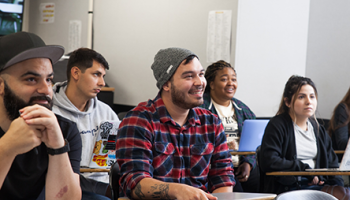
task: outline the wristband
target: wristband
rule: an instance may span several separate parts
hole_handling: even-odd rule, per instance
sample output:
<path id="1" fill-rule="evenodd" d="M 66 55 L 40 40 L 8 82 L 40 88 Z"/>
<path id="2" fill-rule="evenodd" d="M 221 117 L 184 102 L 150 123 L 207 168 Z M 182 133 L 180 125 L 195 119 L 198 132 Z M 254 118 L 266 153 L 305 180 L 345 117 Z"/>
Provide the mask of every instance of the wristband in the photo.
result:
<path id="1" fill-rule="evenodd" d="M 47 153 L 51 155 L 57 155 L 65 153 L 69 151 L 70 151 L 70 147 L 68 142 L 66 138 L 65 141 L 65 145 L 63 147 L 56 149 L 48 148 L 47 146 Z"/>

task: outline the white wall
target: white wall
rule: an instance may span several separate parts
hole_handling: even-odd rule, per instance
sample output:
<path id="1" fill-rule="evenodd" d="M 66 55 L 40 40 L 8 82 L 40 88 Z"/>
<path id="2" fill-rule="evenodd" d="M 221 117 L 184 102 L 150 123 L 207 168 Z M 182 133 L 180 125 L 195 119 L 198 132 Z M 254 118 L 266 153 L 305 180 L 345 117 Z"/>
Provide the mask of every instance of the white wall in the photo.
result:
<path id="1" fill-rule="evenodd" d="M 66 51 L 68 51 L 69 47 L 69 20 L 79 20 L 82 22 L 81 35 L 80 39 L 81 47 L 88 47 L 88 20 L 89 0 L 32 0 L 25 3 L 25 11 L 29 10 L 29 20 L 24 23 L 28 23 L 28 27 L 26 29 L 30 32 L 36 33 L 44 40 L 46 44 L 59 44 L 65 48 L 65 53 L 70 53 Z M 40 12 L 39 8 L 41 3 L 55 3 L 55 10 L 54 23 L 45 23 L 47 24 L 40 23 Z M 24 14 L 27 16 L 27 13 Z"/>
<path id="2" fill-rule="evenodd" d="M 242 100 L 260 117 L 273 115 L 277 109 L 284 84 L 289 76 L 293 74 L 307 75 L 316 83 L 319 93 L 319 117 L 330 118 L 333 108 L 344 95 L 350 84 L 350 58 L 349 54 L 350 50 L 350 0 L 308 0 L 304 2 L 288 0 L 277 1 L 267 0 L 262 1 L 240 0 L 240 8 L 238 8 L 238 0 L 182 0 L 178 1 L 166 0 L 150 0 L 146 1 L 136 0 L 95 0 L 95 17 L 107 16 L 105 21 L 95 24 L 95 31 L 99 30 L 101 33 L 99 37 L 108 38 L 111 43 L 116 41 L 116 45 L 104 44 L 96 44 L 95 49 L 103 53 L 112 66 L 108 73 L 106 79 L 110 86 L 116 88 L 115 104 L 135 105 L 139 102 L 155 96 L 157 90 L 150 66 L 156 53 L 159 49 L 175 45 L 189 48 L 200 56 L 203 66 L 206 67 L 206 29 L 209 10 L 222 9 L 232 9 L 233 13 L 232 45 L 231 64 L 235 63 L 238 73 L 239 86 L 236 97 Z M 67 47 L 68 35 L 68 20 L 77 19 L 87 20 L 88 0 L 26 0 L 23 30 L 28 30 L 41 36 L 49 44 L 60 44 Z M 42 2 L 56 2 L 57 21 L 54 25 L 40 25 L 37 20 L 39 16 L 38 5 Z M 237 18 L 237 9 L 242 9 L 246 11 L 244 22 L 240 27 L 237 33 L 237 51 L 236 53 L 236 23 L 243 20 Z M 300 48 L 300 52 L 294 50 L 304 45 L 305 24 L 307 28 L 307 49 Z M 288 40 L 290 35 L 294 35 L 292 41 L 297 37 L 301 38 L 295 45 Z M 309 1 L 309 21 L 304 15 Z M 183 22 L 181 27 L 171 25 L 175 23 Z M 295 18 L 294 23 L 285 13 Z M 82 36 L 82 44 L 88 39 Z M 302 65 L 303 54 L 307 56 Z M 152 34 L 160 34 L 155 39 Z M 295 1 L 288 8 L 287 4 Z M 281 35 L 288 36 L 285 40 Z M 254 31 L 259 31 L 257 35 Z M 88 28 L 84 25 L 83 29 Z"/>
<path id="3" fill-rule="evenodd" d="M 331 0 L 311 0 L 310 11 L 310 19 L 306 68 L 306 76 L 310 77 L 315 83 L 317 87 L 319 95 L 318 104 L 318 117 L 329 119 L 331 116 L 334 108 L 344 96 L 350 85 L 350 1 L 346 0 L 339 0 L 335 1 Z"/>
<path id="4" fill-rule="evenodd" d="M 30 21 L 29 15 L 30 9 L 29 11 L 30 5 L 30 0 L 26 0 L 25 2 L 24 9 L 23 22 L 22 27 L 22 31 L 28 31 L 29 29 L 29 19 Z"/>
<path id="5" fill-rule="evenodd" d="M 115 88 L 114 102 L 119 104 L 132 105 L 137 105 L 139 102 L 154 98 L 158 92 L 155 79 L 151 67 L 155 54 L 161 49 L 172 47 L 180 47 L 189 49 L 198 55 L 204 68 L 210 64 L 206 62 L 207 28 L 209 11 L 223 9 L 228 10 L 232 10 L 232 29 L 231 60 L 234 61 L 234 52 L 237 15 L 237 0 L 169 0 L 95 0 L 94 5 L 94 49 L 104 55 L 108 61 L 111 67 L 106 76 L 106 82 Z"/>
<path id="6" fill-rule="evenodd" d="M 262 1 L 248 0 L 239 0 L 236 47 L 235 66 L 237 71 L 238 87 L 235 97 L 241 100 L 248 105 L 257 116 L 262 117 L 270 117 L 276 114 L 282 95 L 285 84 L 290 76 L 294 74 L 305 76 L 305 70 L 309 14 L 309 0 L 266 0 Z"/>

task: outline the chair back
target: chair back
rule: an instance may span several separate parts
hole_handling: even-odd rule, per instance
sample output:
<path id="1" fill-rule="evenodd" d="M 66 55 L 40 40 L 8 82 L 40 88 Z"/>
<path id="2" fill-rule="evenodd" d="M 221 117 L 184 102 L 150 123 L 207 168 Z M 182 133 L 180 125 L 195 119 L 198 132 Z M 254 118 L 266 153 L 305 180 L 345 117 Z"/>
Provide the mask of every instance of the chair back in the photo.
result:
<path id="1" fill-rule="evenodd" d="M 291 191 L 279 194 L 275 199 L 276 200 L 295 200 L 299 199 L 306 200 L 337 200 L 337 198 L 325 192 L 320 191 L 316 190 L 294 190 L 296 191 Z"/>
<path id="2" fill-rule="evenodd" d="M 259 157 L 261 149 L 261 148 L 260 144 L 256 149 L 256 164 L 259 165 Z"/>
<path id="3" fill-rule="evenodd" d="M 120 121 L 121 120 L 122 120 L 128 112 L 129 111 L 124 111 L 126 112 L 119 112 L 117 115 Z"/>
<path id="4" fill-rule="evenodd" d="M 324 126 L 324 127 L 327 131 L 329 127 L 329 125 L 330 120 L 329 119 L 317 118 L 318 123 L 323 126 Z"/>
<path id="5" fill-rule="evenodd" d="M 256 164 L 259 170 L 259 186 L 258 190 L 259 192 L 263 192 L 264 190 L 264 179 L 265 173 L 263 172 L 262 171 L 260 167 L 260 158 L 261 146 L 258 146 L 256 150 Z"/>
<path id="6" fill-rule="evenodd" d="M 119 196 L 119 184 L 120 174 L 120 170 L 119 166 L 117 162 L 116 162 L 111 166 L 109 174 L 109 182 L 111 190 L 112 198 L 112 200 L 118 200 Z"/>

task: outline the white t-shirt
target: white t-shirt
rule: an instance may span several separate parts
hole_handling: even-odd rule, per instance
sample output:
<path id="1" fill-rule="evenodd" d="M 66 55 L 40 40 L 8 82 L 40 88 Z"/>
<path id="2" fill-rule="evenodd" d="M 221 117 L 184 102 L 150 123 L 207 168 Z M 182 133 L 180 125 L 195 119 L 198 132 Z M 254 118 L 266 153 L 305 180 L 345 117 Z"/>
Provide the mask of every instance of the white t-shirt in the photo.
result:
<path id="1" fill-rule="evenodd" d="M 218 115 L 222 122 L 225 132 L 227 138 L 227 142 L 229 147 L 229 149 L 238 150 L 240 137 L 238 135 L 238 126 L 237 121 L 235 115 L 233 104 L 231 102 L 228 107 L 217 104 L 212 98 L 212 102 L 217 111 Z M 235 167 L 237 167 L 239 163 L 239 156 L 232 156 L 232 161 Z M 234 146 L 236 147 L 234 149 L 233 145 Z M 232 144 L 235 143 L 235 145 Z"/>
<path id="2" fill-rule="evenodd" d="M 312 168 L 314 168 L 317 154 L 317 145 L 313 127 L 310 121 L 308 121 L 307 124 L 307 129 L 306 131 L 302 129 L 297 125 L 294 122 L 294 126 L 295 138 L 297 155 L 297 159 L 302 161 L 302 162 L 307 164 Z"/>

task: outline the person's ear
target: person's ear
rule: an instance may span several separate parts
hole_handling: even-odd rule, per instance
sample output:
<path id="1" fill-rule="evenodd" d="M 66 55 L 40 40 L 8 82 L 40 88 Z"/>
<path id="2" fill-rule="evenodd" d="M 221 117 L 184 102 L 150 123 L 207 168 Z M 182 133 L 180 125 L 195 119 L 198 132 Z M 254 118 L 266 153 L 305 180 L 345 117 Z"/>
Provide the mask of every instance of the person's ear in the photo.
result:
<path id="1" fill-rule="evenodd" d="M 167 81 L 162 87 L 163 90 L 169 92 L 171 87 L 171 82 L 169 81 Z"/>
<path id="2" fill-rule="evenodd" d="M 79 79 L 81 71 L 78 67 L 75 66 L 71 68 L 71 75 L 73 79 L 77 81 Z"/>
<path id="3" fill-rule="evenodd" d="M 285 97 L 284 100 L 285 105 L 289 108 L 291 107 L 291 102 L 288 100 L 289 99 Z"/>
<path id="4" fill-rule="evenodd" d="M 214 81 L 211 81 L 209 84 L 211 90 L 214 90 Z"/>
<path id="5" fill-rule="evenodd" d="M 4 95 L 5 81 L 3 77 L 1 75 L 0 78 L 0 95 L 3 96 Z"/>

